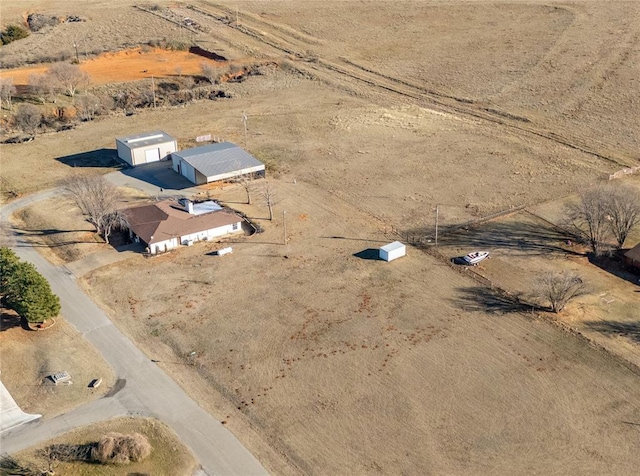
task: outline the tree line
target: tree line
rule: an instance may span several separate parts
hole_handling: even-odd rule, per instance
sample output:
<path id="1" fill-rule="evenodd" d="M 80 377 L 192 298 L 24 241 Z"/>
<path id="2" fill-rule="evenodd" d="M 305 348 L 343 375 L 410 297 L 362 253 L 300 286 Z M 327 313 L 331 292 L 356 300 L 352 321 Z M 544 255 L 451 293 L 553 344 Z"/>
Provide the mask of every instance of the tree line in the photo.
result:
<path id="1" fill-rule="evenodd" d="M 59 298 L 53 293 L 47 280 L 38 272 L 33 264 L 21 261 L 13 251 L 5 247 L 0 247 L 0 292 L 4 306 L 17 312 L 20 317 L 34 323 L 41 323 L 59 314 L 60 310 Z"/>
<path id="2" fill-rule="evenodd" d="M 630 233 L 640 222 L 640 193 L 633 187 L 617 183 L 611 183 L 580 192 L 578 201 L 573 202 L 566 207 L 566 223 L 574 235 L 589 246 L 594 255 L 599 256 L 609 252 L 613 249 L 622 249 Z"/>

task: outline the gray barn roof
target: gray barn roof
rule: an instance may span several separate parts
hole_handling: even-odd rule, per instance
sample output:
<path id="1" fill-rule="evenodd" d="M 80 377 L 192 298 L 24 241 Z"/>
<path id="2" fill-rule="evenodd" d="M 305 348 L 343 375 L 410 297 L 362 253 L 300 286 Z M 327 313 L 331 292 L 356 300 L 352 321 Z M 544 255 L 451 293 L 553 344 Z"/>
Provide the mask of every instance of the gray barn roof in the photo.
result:
<path id="1" fill-rule="evenodd" d="M 164 131 L 157 130 L 152 132 L 142 133 L 117 138 L 115 139 L 131 149 L 169 142 L 175 141 L 176 139 L 170 136 Z"/>
<path id="2" fill-rule="evenodd" d="M 228 142 L 217 143 L 180 151 L 173 153 L 172 156 L 180 158 L 189 164 L 206 177 L 212 177 L 244 169 L 265 165 L 247 152 L 235 144 Z"/>

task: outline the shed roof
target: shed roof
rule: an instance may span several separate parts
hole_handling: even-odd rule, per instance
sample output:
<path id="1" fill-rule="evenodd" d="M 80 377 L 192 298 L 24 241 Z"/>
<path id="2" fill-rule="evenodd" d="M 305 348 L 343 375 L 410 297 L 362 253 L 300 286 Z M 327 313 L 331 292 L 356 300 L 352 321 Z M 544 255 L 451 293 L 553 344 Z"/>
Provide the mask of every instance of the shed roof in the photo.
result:
<path id="1" fill-rule="evenodd" d="M 640 262 L 640 243 L 638 243 L 638 244 L 625 253 L 625 257 L 634 261 Z"/>
<path id="2" fill-rule="evenodd" d="M 398 241 L 394 241 L 394 242 L 388 244 L 381 247 L 380 249 L 385 251 L 387 252 L 391 252 L 396 250 L 405 248 L 404 244 Z"/>
<path id="3" fill-rule="evenodd" d="M 242 218 L 229 209 L 220 209 L 206 213 L 190 214 L 181 204 L 174 200 L 165 200 L 151 204 L 124 209 L 123 212 L 127 218 L 130 230 L 146 243 L 151 244 L 190 234 L 201 232 L 219 227 L 241 222 Z"/>
<path id="4" fill-rule="evenodd" d="M 264 164 L 239 146 L 229 142 L 216 143 L 180 151 L 172 154 L 175 157 L 180 158 L 186 162 L 206 177 L 212 177 L 258 166 L 264 166 Z"/>
<path id="5" fill-rule="evenodd" d="M 127 147 L 132 149 L 149 146 L 173 141 L 177 140 L 165 132 L 158 129 L 157 131 L 142 133 L 117 138 L 115 139 Z"/>

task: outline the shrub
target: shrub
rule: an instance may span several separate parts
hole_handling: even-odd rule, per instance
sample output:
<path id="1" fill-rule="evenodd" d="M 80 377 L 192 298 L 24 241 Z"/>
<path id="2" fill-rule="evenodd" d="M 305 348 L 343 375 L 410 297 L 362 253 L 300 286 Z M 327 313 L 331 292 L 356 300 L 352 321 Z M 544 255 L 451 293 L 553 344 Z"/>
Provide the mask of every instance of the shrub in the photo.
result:
<path id="1" fill-rule="evenodd" d="M 29 36 L 29 32 L 24 28 L 18 25 L 10 25 L 2 32 L 0 32 L 0 38 L 3 45 L 5 45 L 17 40 L 25 38 Z"/>
<path id="2" fill-rule="evenodd" d="M 47 15 L 39 13 L 30 13 L 27 18 L 27 23 L 31 31 L 36 32 L 48 26 L 54 26 L 60 23 L 60 20 L 55 16 L 51 15 Z"/>
<path id="3" fill-rule="evenodd" d="M 151 447 L 146 436 L 136 433 L 126 435 L 113 432 L 106 435 L 101 438 L 96 446 L 92 448 L 91 457 L 94 461 L 104 464 L 127 464 L 131 462 L 141 461 L 149 456 L 151 452 Z"/>
<path id="4" fill-rule="evenodd" d="M 76 97 L 74 102 L 77 112 L 79 119 L 83 121 L 88 121 L 93 120 L 96 115 L 99 114 L 102 106 L 100 99 L 94 95 L 89 93 L 85 93 Z"/>
<path id="5" fill-rule="evenodd" d="M 39 108 L 31 104 L 22 104 L 18 109 L 14 117 L 15 125 L 20 129 L 33 137 L 36 133 L 42 119 L 42 114 Z"/>

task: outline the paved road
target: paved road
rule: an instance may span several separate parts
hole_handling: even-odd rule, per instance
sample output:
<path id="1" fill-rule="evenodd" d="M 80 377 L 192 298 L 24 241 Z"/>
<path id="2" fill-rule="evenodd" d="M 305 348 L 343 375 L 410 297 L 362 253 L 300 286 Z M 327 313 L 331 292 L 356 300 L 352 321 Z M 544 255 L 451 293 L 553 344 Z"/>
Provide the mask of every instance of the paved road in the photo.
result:
<path id="1" fill-rule="evenodd" d="M 83 293 L 72 274 L 65 268 L 53 265 L 46 260 L 34 249 L 18 237 L 14 237 L 14 242 L 9 244 L 21 258 L 34 264 L 50 283 L 53 291 L 59 296 L 62 306 L 62 314 L 102 355 L 113 368 L 118 378 L 126 381 L 125 387 L 113 396 L 89 403 L 54 419 L 30 423 L 2 435 L 0 442 L 1 451 L 11 453 L 30 446 L 76 427 L 121 415 L 152 416 L 168 424 L 192 451 L 207 474 L 249 475 L 267 474 L 265 470 L 250 452 L 218 421 L 200 407 L 170 378 L 135 346 L 133 342 L 119 331 L 100 308 Z M 12 202 L 1 209 L 0 216 L 4 224 L 10 214 L 22 207 L 54 195 L 57 190 L 50 190 Z"/>

